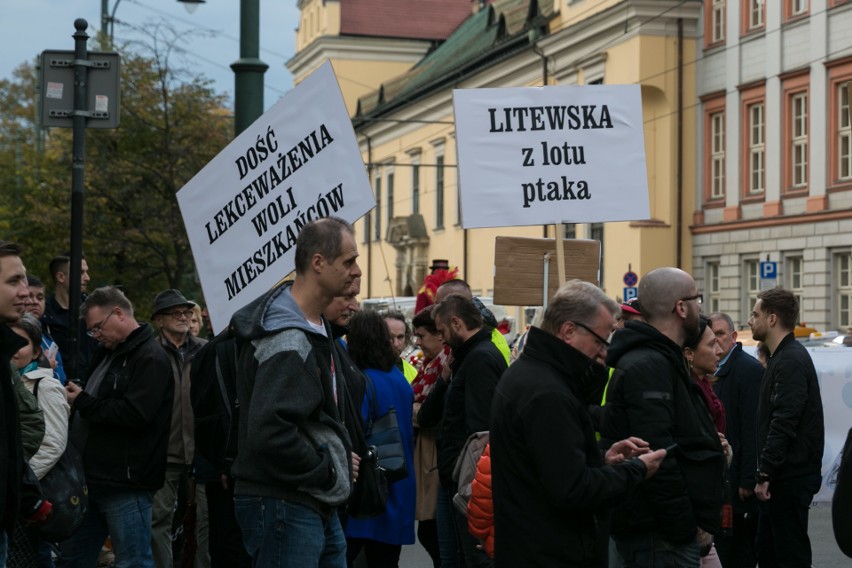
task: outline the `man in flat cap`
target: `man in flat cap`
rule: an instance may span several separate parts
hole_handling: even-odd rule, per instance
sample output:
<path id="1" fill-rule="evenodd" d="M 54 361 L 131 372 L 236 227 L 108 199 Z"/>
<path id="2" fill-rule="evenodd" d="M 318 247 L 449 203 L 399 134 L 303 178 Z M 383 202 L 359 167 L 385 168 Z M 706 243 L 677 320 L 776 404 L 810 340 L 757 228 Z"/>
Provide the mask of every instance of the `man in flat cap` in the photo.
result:
<path id="1" fill-rule="evenodd" d="M 158 342 L 168 356 L 174 387 L 174 395 L 167 455 L 165 485 L 154 495 L 153 508 L 152 546 L 155 566 L 159 568 L 169 568 L 173 567 L 171 528 L 179 494 L 186 494 L 196 484 L 190 484 L 194 452 L 194 419 L 190 397 L 190 369 L 192 361 L 207 341 L 190 334 L 190 321 L 196 304 L 188 299 L 177 289 L 167 289 L 156 296 L 152 313 L 152 322 L 159 333 Z M 208 542 L 208 521 L 206 496 L 202 485 L 195 492 L 197 507 L 197 540 L 198 546 L 195 558 L 195 568 L 206 568 L 210 566 Z M 184 492 L 179 491 L 182 486 L 186 488 Z"/>

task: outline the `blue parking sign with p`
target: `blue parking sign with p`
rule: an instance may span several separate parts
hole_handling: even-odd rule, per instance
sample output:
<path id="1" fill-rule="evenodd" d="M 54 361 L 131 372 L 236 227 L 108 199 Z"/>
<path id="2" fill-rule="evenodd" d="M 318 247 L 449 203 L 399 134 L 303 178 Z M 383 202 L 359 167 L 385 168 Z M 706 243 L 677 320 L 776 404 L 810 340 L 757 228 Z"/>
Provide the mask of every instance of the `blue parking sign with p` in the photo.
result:
<path id="1" fill-rule="evenodd" d="M 773 261 L 761 261 L 759 266 L 760 274 L 760 279 L 777 279 L 777 262 Z"/>
<path id="2" fill-rule="evenodd" d="M 623 287 L 623 297 L 625 302 L 638 296 L 638 287 Z"/>

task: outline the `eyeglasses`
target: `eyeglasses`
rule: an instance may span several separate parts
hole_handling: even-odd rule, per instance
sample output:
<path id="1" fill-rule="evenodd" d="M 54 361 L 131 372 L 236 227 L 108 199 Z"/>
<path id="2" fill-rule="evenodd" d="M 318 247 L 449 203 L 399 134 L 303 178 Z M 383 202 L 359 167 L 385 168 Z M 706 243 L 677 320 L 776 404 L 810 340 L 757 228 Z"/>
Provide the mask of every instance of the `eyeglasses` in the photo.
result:
<path id="1" fill-rule="evenodd" d="M 183 318 L 189 319 L 193 316 L 194 312 L 193 310 L 184 310 L 180 311 L 176 311 L 170 312 L 164 314 L 176 320 Z"/>
<path id="2" fill-rule="evenodd" d="M 698 294 L 690 297 L 680 298 L 673 308 L 672 313 L 675 313 L 677 309 L 677 303 L 682 301 L 685 302 L 695 300 L 700 307 L 703 303 L 703 294 Z"/>
<path id="3" fill-rule="evenodd" d="M 605 347 L 609 347 L 610 343 L 614 330 L 610 333 L 609 337 L 605 339 L 594 331 L 589 327 L 584 324 L 579 322 L 574 321 L 570 323 L 582 328 L 593 336 L 594 336 L 597 341 L 601 343 Z"/>
<path id="4" fill-rule="evenodd" d="M 91 328 L 86 331 L 87 335 L 90 337 L 94 337 L 101 334 L 103 327 L 115 312 L 115 307 L 101 322 L 100 322 Z"/>

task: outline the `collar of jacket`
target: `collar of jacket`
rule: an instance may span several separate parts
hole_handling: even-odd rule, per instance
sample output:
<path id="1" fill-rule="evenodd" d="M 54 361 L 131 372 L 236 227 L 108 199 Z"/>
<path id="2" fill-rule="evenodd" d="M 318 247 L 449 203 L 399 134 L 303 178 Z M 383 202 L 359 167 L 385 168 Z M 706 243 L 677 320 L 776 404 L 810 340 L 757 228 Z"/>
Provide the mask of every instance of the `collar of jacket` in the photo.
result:
<path id="1" fill-rule="evenodd" d="M 15 353 L 27 344 L 27 340 L 26 340 L 17 334 L 6 324 L 0 324 L 0 356 L 4 363 L 0 363 L 10 365 L 9 361 Z"/>
<path id="2" fill-rule="evenodd" d="M 797 341 L 795 337 L 793 332 L 790 332 L 781 340 L 775 350 L 770 356 L 770 361 L 780 352 L 789 345 Z"/>
<path id="3" fill-rule="evenodd" d="M 729 374 L 735 362 L 742 352 L 742 342 L 736 342 L 723 365 L 716 370 L 715 377 L 723 377 Z"/>
<path id="4" fill-rule="evenodd" d="M 595 394 L 601 391 L 606 382 L 608 375 L 606 368 L 565 342 L 555 336 L 536 327 L 531 327 L 526 345 L 520 356 L 540 361 L 554 368 L 557 373 L 565 378 L 570 388 L 579 399 L 587 403 Z"/>
<path id="5" fill-rule="evenodd" d="M 475 346 L 484 341 L 490 341 L 491 333 L 491 328 L 483 327 L 467 340 L 458 348 L 453 351 L 453 362 L 450 368 L 454 371 L 458 369 L 467 355 L 473 350 Z"/>

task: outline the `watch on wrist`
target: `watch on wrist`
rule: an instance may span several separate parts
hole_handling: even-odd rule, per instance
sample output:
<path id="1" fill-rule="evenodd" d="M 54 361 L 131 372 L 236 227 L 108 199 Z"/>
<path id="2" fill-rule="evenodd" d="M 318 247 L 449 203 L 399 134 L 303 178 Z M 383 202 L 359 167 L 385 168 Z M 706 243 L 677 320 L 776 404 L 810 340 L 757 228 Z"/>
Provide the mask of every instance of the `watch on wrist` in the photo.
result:
<path id="1" fill-rule="evenodd" d="M 770 481 L 771 477 L 771 476 L 763 472 L 759 469 L 758 468 L 756 475 L 756 482 L 759 484 L 765 483 Z"/>

